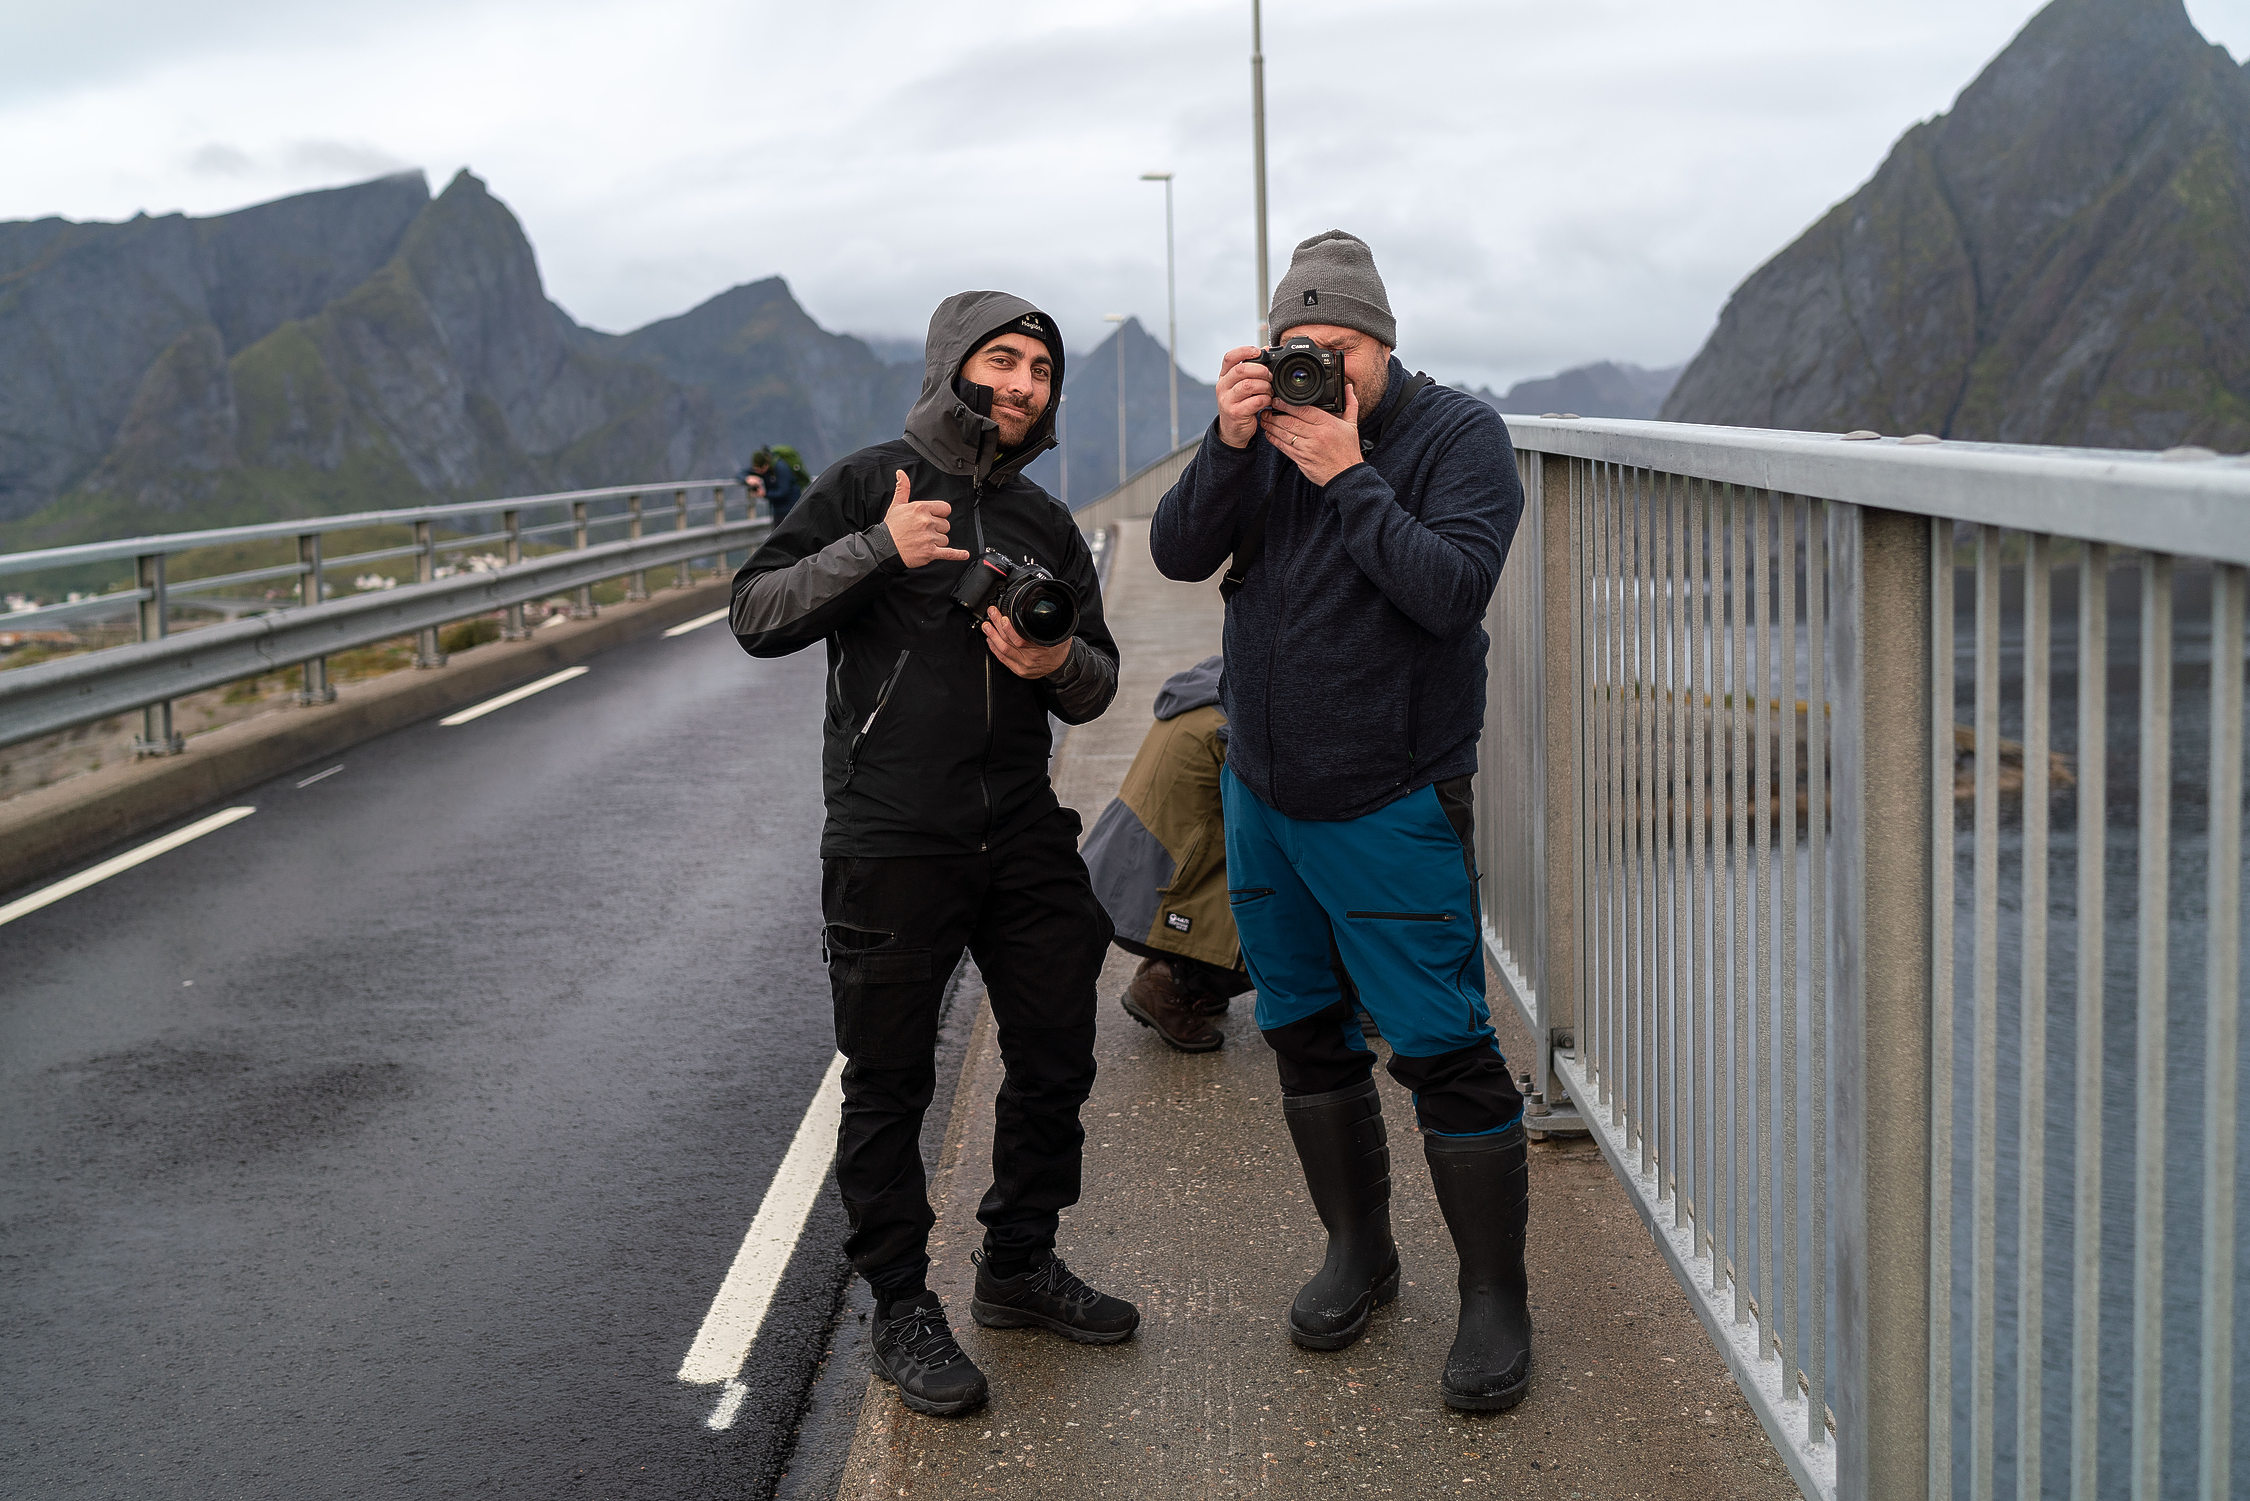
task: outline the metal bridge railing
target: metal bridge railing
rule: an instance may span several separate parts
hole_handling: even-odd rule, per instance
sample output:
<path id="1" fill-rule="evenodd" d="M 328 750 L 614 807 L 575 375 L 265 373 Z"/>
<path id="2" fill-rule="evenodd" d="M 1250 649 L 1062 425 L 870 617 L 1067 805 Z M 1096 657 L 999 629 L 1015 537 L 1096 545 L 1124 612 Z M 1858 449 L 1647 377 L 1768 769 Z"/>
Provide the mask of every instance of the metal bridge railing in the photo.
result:
<path id="1" fill-rule="evenodd" d="M 302 665 L 301 703 L 325 703 L 336 697 L 325 666 L 329 654 L 405 635 L 417 638 L 416 667 L 443 666 L 438 631 L 454 621 L 504 608 L 503 640 L 528 636 L 524 604 L 554 594 L 570 594 L 575 618 L 594 614 L 593 585 L 627 575 L 627 599 L 647 598 L 649 569 L 670 565 L 683 589 L 699 564 L 725 569 L 730 552 L 754 545 L 768 528 L 744 491 L 740 518 L 727 514 L 734 482 L 692 480 L 322 517 L 0 554 L 0 576 L 53 575 L 94 565 L 131 563 L 135 585 L 88 598 L 0 615 L 0 629 L 13 630 L 128 614 L 137 621 L 137 642 L 0 672 L 0 747 L 137 709 L 145 719 L 135 750 L 144 754 L 176 754 L 185 744 L 172 725 L 172 699 L 289 665 Z M 297 603 L 176 635 L 173 628 L 181 603 L 275 581 L 286 582 Z M 409 557 L 414 561 L 414 583 L 339 598 L 327 578 L 346 570 Z M 181 579 L 169 577 L 174 559 L 293 548 L 289 562 Z M 324 541 L 335 534 L 389 531 L 411 539 L 338 556 L 325 555 Z M 478 550 L 499 555 L 498 566 L 459 572 L 440 560 Z M 646 499 L 669 497 L 669 529 L 649 531 Z"/>
<path id="2" fill-rule="evenodd" d="M 1172 486 L 1200 446 L 1200 436 L 1139 469 L 1122 484 L 1073 511 L 1073 520 L 1088 537 L 1125 519 L 1153 516 L 1157 503 Z"/>
<path id="3" fill-rule="evenodd" d="M 1494 965 L 1542 1043 L 1533 1085 L 1550 1106 L 1575 1100 L 1804 1491 L 1820 1496 L 2232 1495 L 2245 1465 L 2242 1197 L 2241 976 L 2245 564 L 2250 562 L 2250 463 L 2203 454 L 2125 455 L 1563 419 L 1512 418 L 1528 513 L 1494 605 L 1479 849 Z"/>

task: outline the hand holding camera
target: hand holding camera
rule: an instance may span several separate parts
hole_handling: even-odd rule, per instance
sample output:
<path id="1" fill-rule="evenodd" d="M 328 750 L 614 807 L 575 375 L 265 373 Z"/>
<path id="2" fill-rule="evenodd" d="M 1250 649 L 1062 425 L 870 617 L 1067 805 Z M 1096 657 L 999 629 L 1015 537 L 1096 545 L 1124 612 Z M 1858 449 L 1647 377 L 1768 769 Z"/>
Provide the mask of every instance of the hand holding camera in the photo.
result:
<path id="1" fill-rule="evenodd" d="M 1060 669 L 1068 659 L 1072 650 L 1072 639 L 1066 636 L 1058 644 L 1042 646 L 1027 641 L 1008 618 L 996 607 L 988 607 L 986 618 L 980 625 L 993 656 L 1018 677 L 1033 681 L 1045 677 Z"/>
<path id="2" fill-rule="evenodd" d="M 919 568 L 939 559 L 966 561 L 970 556 L 968 552 L 948 545 L 950 505 L 942 501 L 917 502 L 911 499 L 909 478 L 899 469 L 885 523 L 901 559 L 909 569 Z"/>
<path id="3" fill-rule="evenodd" d="M 1222 358 L 1222 371 L 1216 389 L 1220 438 L 1232 448 L 1246 448 L 1259 432 L 1259 415 L 1270 405 L 1273 391 L 1270 371 L 1261 359 L 1262 351 L 1253 345 L 1230 350 Z"/>
<path id="4" fill-rule="evenodd" d="M 1027 560 L 1018 562 L 993 548 L 963 570 L 952 597 L 976 619 L 995 657 L 1018 676 L 1032 681 L 1056 671 L 1068 659 L 1080 612 L 1075 591 L 1040 564 Z"/>
<path id="5" fill-rule="evenodd" d="M 1355 385 L 1344 385 L 1341 417 L 1321 407 L 1274 404 L 1260 419 L 1267 440 L 1292 461 L 1312 484 L 1324 487 L 1344 471 L 1364 461 L 1357 423 L 1359 412 Z"/>

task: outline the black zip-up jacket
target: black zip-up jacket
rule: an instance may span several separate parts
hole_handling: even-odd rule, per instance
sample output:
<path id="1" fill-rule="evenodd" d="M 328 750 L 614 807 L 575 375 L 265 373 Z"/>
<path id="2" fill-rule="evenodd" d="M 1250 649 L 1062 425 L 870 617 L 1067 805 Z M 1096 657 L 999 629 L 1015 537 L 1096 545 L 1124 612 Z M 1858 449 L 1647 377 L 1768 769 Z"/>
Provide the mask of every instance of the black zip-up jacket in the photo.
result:
<path id="1" fill-rule="evenodd" d="M 973 852 L 996 846 L 1058 805 L 1046 771 L 1051 745 L 1049 712 L 1069 724 L 1095 719 L 1115 696 L 1118 652 L 1106 625 L 1090 551 L 1066 510 L 1019 471 L 1052 445 L 1053 401 L 1017 449 L 999 450 L 997 424 L 971 407 L 955 389 L 960 368 L 985 338 L 1029 316 L 1053 326 L 1033 305 L 1005 294 L 972 291 L 945 300 L 931 320 L 923 388 L 902 438 L 858 451 L 829 466 L 735 577 L 730 615 L 737 641 L 753 656 L 776 657 L 825 640 L 829 662 L 823 765 L 827 813 L 822 857 L 884 857 Z M 906 471 L 914 500 L 950 502 L 950 543 L 977 556 L 987 547 L 1042 564 L 1076 591 L 1081 613 L 1070 656 L 1056 674 L 1026 682 L 993 658 L 972 616 L 950 598 L 965 563 L 942 559 L 910 571 L 900 559 L 885 522 L 898 470 Z M 1063 374 L 1060 346 L 1051 342 L 1056 392 Z"/>
<path id="2" fill-rule="evenodd" d="M 1475 772 L 1485 699 L 1487 637 L 1481 626 L 1520 518 L 1524 499 L 1506 424 L 1485 402 L 1443 386 L 1430 386 L 1401 408 L 1409 376 L 1394 357 L 1384 400 L 1360 423 L 1367 459 L 1318 488 L 1260 433 L 1241 451 L 1225 445 L 1214 421 L 1194 459 L 1158 505 L 1148 532 L 1151 558 L 1167 577 L 1192 581 L 1207 578 L 1229 560 L 1244 517 L 1261 502 L 1268 508 L 1264 546 L 1226 610 L 1222 699 L 1229 721 L 1228 765 L 1254 796 L 1290 818 L 1327 821 L 1357 819 L 1420 787 Z"/>

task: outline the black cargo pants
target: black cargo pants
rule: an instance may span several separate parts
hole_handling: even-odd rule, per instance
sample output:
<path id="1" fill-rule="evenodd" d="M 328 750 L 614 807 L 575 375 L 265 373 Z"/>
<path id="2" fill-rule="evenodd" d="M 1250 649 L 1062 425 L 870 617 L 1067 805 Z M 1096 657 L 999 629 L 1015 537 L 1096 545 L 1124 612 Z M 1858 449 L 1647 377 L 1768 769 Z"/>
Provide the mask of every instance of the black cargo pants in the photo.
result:
<path id="1" fill-rule="evenodd" d="M 934 1090 L 936 1034 L 943 992 L 965 946 L 973 956 L 987 986 L 1006 1074 L 995 1104 L 993 1182 L 978 1208 L 988 1251 L 1010 1260 L 1053 1246 L 1059 1213 L 1079 1198 L 1083 1136 L 1078 1114 L 1094 1080 L 1095 986 L 1113 930 L 1078 853 L 1079 818 L 1060 807 L 989 853 L 917 857 L 828 859 L 823 862 L 824 945 L 830 970 L 838 1048 L 846 1056 L 837 1173 L 850 1224 L 845 1253 L 882 1298 L 918 1291 L 928 1267 L 927 1236 L 933 1222 L 918 1136 Z"/>

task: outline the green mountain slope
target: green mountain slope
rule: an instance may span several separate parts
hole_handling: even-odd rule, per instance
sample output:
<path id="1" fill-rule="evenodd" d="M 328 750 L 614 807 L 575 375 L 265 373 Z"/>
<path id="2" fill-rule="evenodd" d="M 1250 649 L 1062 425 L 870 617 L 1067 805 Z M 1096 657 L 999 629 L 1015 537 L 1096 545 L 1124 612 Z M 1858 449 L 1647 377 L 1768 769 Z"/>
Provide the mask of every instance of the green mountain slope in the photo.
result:
<path id="1" fill-rule="evenodd" d="M 793 443 L 816 469 L 850 450 L 896 436 L 920 386 L 921 364 L 886 363 L 863 340 L 822 330 L 777 277 L 736 287 L 684 313 L 620 336 L 582 328 L 546 298 L 533 249 L 512 212 L 466 171 L 433 200 L 419 174 L 282 200 L 218 218 L 79 225 L 60 220 L 0 224 L 0 550 L 441 500 L 732 474 L 758 445 Z M 1112 345 L 1071 374 L 1075 500 L 1113 483 L 1116 390 Z M 1125 327 L 1132 463 L 1144 463 L 1165 448 L 1163 351 L 1132 323 Z M 1210 419 L 1210 388 L 1182 376 L 1183 425 L 1195 432 Z M 1060 473 L 1052 454 L 1041 462 L 1051 487 Z"/>
<path id="2" fill-rule="evenodd" d="M 293 301 L 268 298 L 264 316 L 227 318 L 225 301 L 158 326 L 170 338 L 148 358 L 98 460 L 45 505 L 0 529 L 0 546 L 35 547 L 110 535 L 414 504 L 425 500 L 581 487 L 628 479 L 706 477 L 728 466 L 709 398 L 638 362 L 597 353 L 544 295 L 531 247 L 513 215 L 465 171 L 438 198 L 421 203 L 378 264 L 322 263 L 319 233 L 269 236 L 266 258 L 322 267 Z M 97 341 L 120 368 L 149 352 L 104 326 Z"/>
<path id="3" fill-rule="evenodd" d="M 794 444 L 815 469 L 856 448 L 895 437 L 920 385 L 920 366 L 886 365 L 861 339 L 824 331 L 796 301 L 780 277 L 735 286 L 684 313 L 620 336 L 589 334 L 590 347 L 648 364 L 676 381 L 711 393 L 723 446 L 738 467 L 756 447 L 776 441 Z"/>
<path id="4" fill-rule="evenodd" d="M 1943 115 L 1908 130 L 1870 181 L 1744 282 L 1662 408 L 1665 419 L 1815 430 L 1858 428 L 2007 441 L 2149 448 L 2197 442 L 2229 451 L 2250 448 L 2250 123 L 2250 74 L 2197 33 L 2179 0 L 2057 0 L 2040 12 Z"/>

